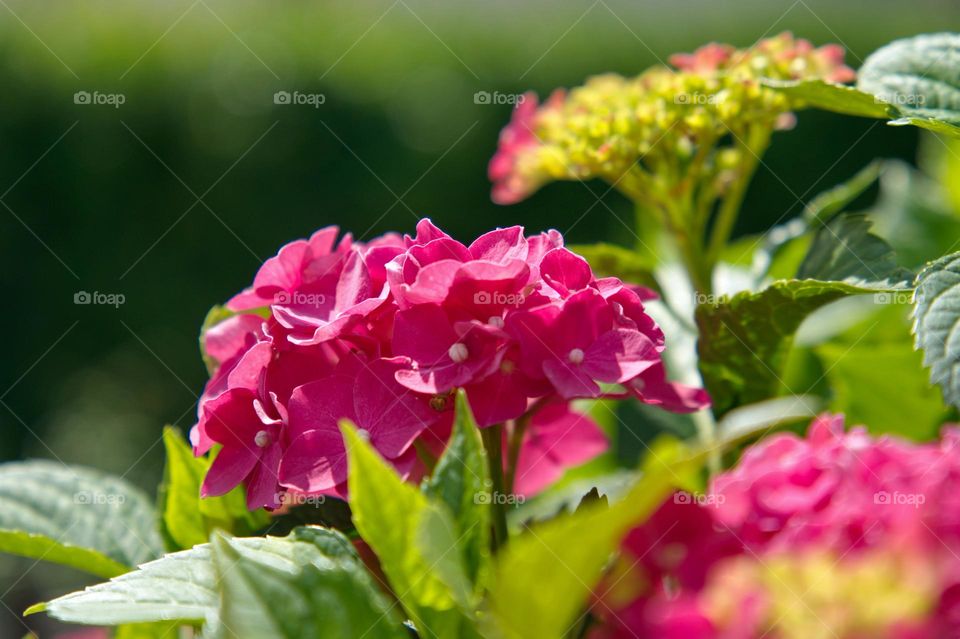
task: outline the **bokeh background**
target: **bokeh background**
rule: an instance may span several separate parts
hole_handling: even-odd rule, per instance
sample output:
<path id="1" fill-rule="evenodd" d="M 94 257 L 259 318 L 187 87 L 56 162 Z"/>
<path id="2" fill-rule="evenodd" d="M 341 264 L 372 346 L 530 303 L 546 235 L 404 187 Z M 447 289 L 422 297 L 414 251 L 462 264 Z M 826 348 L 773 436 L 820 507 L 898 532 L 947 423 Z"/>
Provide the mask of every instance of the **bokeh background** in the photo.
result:
<path id="1" fill-rule="evenodd" d="M 410 231 L 422 215 L 465 239 L 498 225 L 522 224 L 533 230 L 556 227 L 573 242 L 608 241 L 630 244 L 632 216 L 628 203 L 601 184 L 557 183 L 516 207 L 492 205 L 485 170 L 514 95 L 531 88 L 542 94 L 607 70 L 629 74 L 715 39 L 745 46 L 786 29 L 819 43 L 842 42 L 855 68 L 869 52 L 895 38 L 929 31 L 960 30 L 957 0 L 567 0 L 561 3 L 535 0 L 263 2 L 213 0 L 45 1 L 0 0 L 0 272 L 5 310 L 0 317 L 5 346 L 0 371 L 0 458 L 42 457 L 95 466 L 123 475 L 153 494 L 163 468 L 159 432 L 164 422 L 190 428 L 205 375 L 195 340 L 205 312 L 250 282 L 259 264 L 285 242 L 336 223 L 362 238 L 388 230 Z M 876 156 L 915 159 L 918 133 L 861 120 L 804 112 L 795 131 L 778 134 L 749 195 L 738 233 L 757 232 L 798 211 L 813 194 L 848 177 Z M 20 637 L 28 631 L 17 614 L 30 604 L 83 583 L 82 576 L 22 559 L 0 561 L 0 637 Z M 121 306 L 74 304 L 81 291 L 124 296 Z M 276 91 L 323 97 L 302 99 L 323 104 L 276 104 Z M 45 638 L 59 631 L 45 619 L 28 619 L 27 624 Z"/>

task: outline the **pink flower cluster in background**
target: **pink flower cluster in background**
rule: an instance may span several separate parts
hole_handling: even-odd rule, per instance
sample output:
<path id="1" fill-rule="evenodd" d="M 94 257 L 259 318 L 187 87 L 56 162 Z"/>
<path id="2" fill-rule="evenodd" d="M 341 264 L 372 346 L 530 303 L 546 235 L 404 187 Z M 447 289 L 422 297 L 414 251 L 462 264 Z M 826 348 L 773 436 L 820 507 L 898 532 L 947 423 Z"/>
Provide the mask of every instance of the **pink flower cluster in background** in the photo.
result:
<path id="1" fill-rule="evenodd" d="M 591 638 L 738 639 L 811 637 L 912 639 L 959 636 L 960 619 L 960 433 L 948 427 L 939 443 L 918 444 L 889 437 L 872 438 L 862 427 L 844 433 L 843 416 L 824 415 L 812 424 L 806 438 L 781 433 L 766 438 L 747 450 L 736 467 L 716 477 L 706 495 L 675 494 L 648 522 L 632 531 L 623 543 L 625 570 L 611 577 L 599 590 L 595 612 L 606 621 Z"/>
<path id="2" fill-rule="evenodd" d="M 516 491 L 533 493 L 560 475 L 565 467 L 588 460 L 607 447 L 603 434 L 589 418 L 572 410 L 572 399 L 633 396 L 671 411 L 690 412 L 708 405 L 705 391 L 669 382 L 661 360 L 665 337 L 643 308 L 653 292 L 612 278 L 596 278 L 586 260 L 566 249 L 558 231 L 525 236 L 521 226 L 494 230 L 464 245 L 423 219 L 414 237 L 390 234 L 360 243 L 331 226 L 285 246 L 259 269 L 252 285 L 226 303 L 233 315 L 205 331 L 204 347 L 217 366 L 202 395 L 191 439 L 197 455 L 221 446 L 203 485 L 203 495 L 221 495 L 245 481 L 249 508 L 276 507 L 283 492 L 345 496 L 346 456 L 337 421 L 347 417 L 368 434 L 370 443 L 405 476 L 415 480 L 423 473 L 419 454 L 437 456 L 444 448 L 451 424 L 454 390 L 463 388 L 481 428 L 523 418 L 529 423 L 519 457 Z"/>

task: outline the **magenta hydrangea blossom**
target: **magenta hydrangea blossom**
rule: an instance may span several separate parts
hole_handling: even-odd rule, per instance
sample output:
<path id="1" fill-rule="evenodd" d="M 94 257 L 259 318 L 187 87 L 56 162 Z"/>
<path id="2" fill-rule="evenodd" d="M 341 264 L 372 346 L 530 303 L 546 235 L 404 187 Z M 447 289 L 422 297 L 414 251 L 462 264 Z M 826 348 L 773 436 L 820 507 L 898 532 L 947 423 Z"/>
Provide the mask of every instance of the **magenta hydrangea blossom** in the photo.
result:
<path id="1" fill-rule="evenodd" d="M 738 465 L 715 478 L 707 495 L 677 494 L 623 541 L 625 572 L 598 587 L 596 613 L 605 620 L 591 639 L 636 637 L 712 639 L 809 636 L 824 629 L 813 623 L 806 634 L 802 619 L 816 620 L 818 600 L 845 612 L 842 617 L 830 617 L 831 636 L 848 639 L 870 636 L 897 639 L 956 636 L 960 626 L 960 431 L 947 427 L 939 443 L 919 444 L 890 437 L 871 437 L 862 426 L 844 432 L 843 416 L 824 415 L 813 422 L 806 437 L 783 432 L 764 439 L 745 451 Z M 798 618 L 787 615 L 792 606 L 805 613 Z"/>
<path id="2" fill-rule="evenodd" d="M 231 299 L 226 307 L 236 314 L 208 329 L 204 339 L 205 352 L 216 368 L 202 395 L 191 440 L 198 455 L 220 447 L 204 486 L 204 494 L 221 494 L 245 482 L 250 507 L 277 507 L 284 492 L 346 496 L 346 459 L 338 422 L 349 418 L 365 432 L 374 448 L 411 481 L 424 475 L 421 455 L 440 455 L 451 428 L 453 391 L 463 388 L 480 427 L 513 423 L 521 417 L 528 426 L 519 455 L 516 490 L 531 495 L 561 475 L 564 469 L 592 458 L 608 446 L 603 433 L 589 418 L 569 410 L 573 399 L 630 396 L 675 411 L 693 411 L 709 405 L 705 392 L 668 381 L 660 356 L 664 346 L 663 334 L 643 306 L 656 295 L 614 278 L 597 278 L 585 260 L 563 247 L 563 238 L 556 230 L 529 236 L 518 226 L 493 230 L 464 245 L 426 220 L 418 222 L 415 236 L 390 234 L 362 243 L 329 227 L 287 245 L 262 265 L 251 286 Z"/>

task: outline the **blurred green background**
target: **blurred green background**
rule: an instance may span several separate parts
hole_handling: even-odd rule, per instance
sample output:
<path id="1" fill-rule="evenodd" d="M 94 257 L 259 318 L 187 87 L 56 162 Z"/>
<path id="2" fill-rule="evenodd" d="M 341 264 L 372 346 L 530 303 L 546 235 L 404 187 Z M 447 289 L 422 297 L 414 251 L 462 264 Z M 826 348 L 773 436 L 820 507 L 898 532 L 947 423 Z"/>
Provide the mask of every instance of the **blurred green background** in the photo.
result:
<path id="1" fill-rule="evenodd" d="M 842 42 L 855 68 L 870 51 L 895 38 L 929 31 L 960 30 L 957 0 L 795 0 L 580 0 L 560 2 L 398 0 L 394 2 L 88 1 L 35 2 L 0 0 L 0 141 L 0 257 L 6 313 L 0 319 L 7 343 L 0 380 L 0 455 L 6 460 L 41 456 L 104 468 L 154 491 L 162 469 L 160 429 L 165 422 L 189 428 L 206 374 L 196 349 L 196 333 L 207 309 L 249 283 L 259 263 L 284 243 L 328 224 L 338 224 L 363 238 L 388 230 L 411 231 L 418 217 L 429 216 L 450 232 L 467 239 L 496 225 L 523 224 L 531 230 L 556 227 L 572 242 L 609 241 L 630 243 L 631 207 L 602 184 L 556 183 L 518 206 L 493 206 L 484 169 L 511 109 L 501 98 L 532 88 L 542 94 L 604 71 L 634 74 L 674 53 L 717 39 L 743 46 L 786 29 L 819 43 Z M 914 159 L 918 133 L 820 113 L 801 113 L 796 130 L 779 134 L 749 194 L 739 233 L 756 232 L 800 211 L 806 199 L 849 176 L 875 156 Z M 25 560 L 0 562 L 1 637 L 19 637 L 27 631 L 17 614 L 30 604 L 84 582 L 79 576 Z M 124 295 L 119 307 L 73 303 L 79 291 Z M 277 91 L 322 96 L 322 104 L 275 104 Z M 48 620 L 27 620 L 44 637 L 57 632 Z M 77 104 L 76 92 L 116 103 Z M 474 98 L 478 91 L 494 96 L 488 104 Z"/>

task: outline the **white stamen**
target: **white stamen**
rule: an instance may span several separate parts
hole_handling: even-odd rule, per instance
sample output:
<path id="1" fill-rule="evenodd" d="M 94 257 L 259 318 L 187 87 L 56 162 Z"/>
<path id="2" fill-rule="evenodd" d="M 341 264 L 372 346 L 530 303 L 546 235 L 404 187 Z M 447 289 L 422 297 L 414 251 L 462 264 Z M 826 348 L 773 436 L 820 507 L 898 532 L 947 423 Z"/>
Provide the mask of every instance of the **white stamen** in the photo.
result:
<path id="1" fill-rule="evenodd" d="M 450 359 L 456 363 L 462 363 L 468 358 L 469 352 L 465 344 L 457 342 L 450 346 L 448 353 Z"/>
<path id="2" fill-rule="evenodd" d="M 271 437 L 269 433 L 265 430 L 261 430 L 256 433 L 255 438 L 255 443 L 258 447 L 263 448 L 267 447 L 271 442 Z"/>
<path id="3" fill-rule="evenodd" d="M 573 348 L 568 354 L 568 358 L 571 363 L 578 365 L 582 363 L 584 359 L 584 351 L 578 348 Z"/>
<path id="4" fill-rule="evenodd" d="M 488 320 L 488 324 L 497 328 L 503 329 L 504 325 L 504 321 L 502 317 L 498 316 L 491 316 Z"/>

